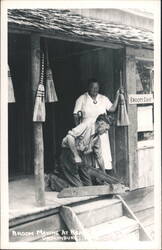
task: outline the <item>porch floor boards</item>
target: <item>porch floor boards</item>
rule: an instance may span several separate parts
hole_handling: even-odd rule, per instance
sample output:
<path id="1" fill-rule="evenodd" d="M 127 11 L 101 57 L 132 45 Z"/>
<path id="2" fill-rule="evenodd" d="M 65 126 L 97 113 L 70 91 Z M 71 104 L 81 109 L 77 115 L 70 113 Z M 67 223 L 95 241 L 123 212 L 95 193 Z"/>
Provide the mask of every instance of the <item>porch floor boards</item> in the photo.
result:
<path id="1" fill-rule="evenodd" d="M 35 197 L 34 180 L 34 176 L 30 176 L 25 178 L 9 182 L 9 220 L 10 220 L 25 216 L 30 215 L 57 208 L 63 205 L 66 205 L 81 201 L 87 200 L 96 198 L 94 197 L 96 196 L 77 197 L 69 198 L 57 198 L 57 196 L 58 192 L 51 191 L 45 192 L 46 204 L 46 205 L 42 207 L 38 207 L 36 204 Z"/>

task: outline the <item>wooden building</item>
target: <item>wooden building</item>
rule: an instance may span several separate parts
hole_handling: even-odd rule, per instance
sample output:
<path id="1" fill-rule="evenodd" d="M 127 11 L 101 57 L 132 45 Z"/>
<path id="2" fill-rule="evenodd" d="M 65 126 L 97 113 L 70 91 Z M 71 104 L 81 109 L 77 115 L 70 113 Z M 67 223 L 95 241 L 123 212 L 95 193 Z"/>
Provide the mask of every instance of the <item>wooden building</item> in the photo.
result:
<path id="1" fill-rule="evenodd" d="M 147 189 L 153 191 L 153 153 L 154 149 L 153 138 L 153 22 L 152 16 L 128 12 L 124 14 L 129 18 L 129 25 L 125 22 L 123 11 L 110 9 L 104 10 L 94 10 L 26 9 L 9 9 L 8 14 L 8 61 L 12 78 L 16 103 L 10 103 L 8 108 L 9 128 L 9 174 L 10 180 L 19 179 L 20 177 L 34 174 L 33 153 L 33 140 L 35 131 L 40 134 L 42 158 L 38 158 L 43 166 L 45 172 L 52 172 L 56 167 L 60 151 L 60 143 L 65 134 L 73 125 L 72 114 L 76 98 L 86 90 L 87 79 L 91 77 L 97 78 L 101 85 L 101 92 L 113 101 L 116 92 L 120 85 L 120 71 L 123 71 L 123 82 L 130 124 L 126 127 L 113 126 L 110 131 L 111 150 L 113 161 L 113 167 L 118 175 L 122 178 L 125 184 L 132 190 L 149 187 Z M 50 65 L 52 69 L 54 82 L 59 102 L 51 103 L 46 103 L 46 121 L 36 128 L 32 121 L 33 109 L 33 91 L 37 90 L 32 81 L 39 81 L 40 52 L 40 45 L 44 38 L 48 45 Z M 149 210 L 154 206 L 150 205 Z"/>

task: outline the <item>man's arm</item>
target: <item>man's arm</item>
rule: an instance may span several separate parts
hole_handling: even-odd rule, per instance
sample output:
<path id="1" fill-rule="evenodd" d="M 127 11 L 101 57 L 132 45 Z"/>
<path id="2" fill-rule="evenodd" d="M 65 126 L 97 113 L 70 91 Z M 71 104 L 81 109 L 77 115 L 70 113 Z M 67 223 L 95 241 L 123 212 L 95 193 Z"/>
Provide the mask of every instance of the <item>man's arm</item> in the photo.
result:
<path id="1" fill-rule="evenodd" d="M 84 133 L 84 132 L 87 127 L 88 126 L 84 123 L 82 123 L 80 124 L 68 132 L 67 136 L 66 137 L 67 142 L 68 146 L 73 154 L 74 155 L 74 159 L 76 163 L 81 163 L 81 159 L 79 155 L 78 151 L 76 147 L 76 138 L 77 138 Z"/>
<path id="2" fill-rule="evenodd" d="M 102 155 L 101 146 L 101 141 L 99 137 L 96 139 L 96 141 L 94 145 L 93 149 L 95 156 L 96 159 L 100 169 L 105 173 L 105 169 L 104 162 Z"/>
<path id="3" fill-rule="evenodd" d="M 81 163 L 82 161 L 76 148 L 75 143 L 75 137 L 71 136 L 73 135 L 68 134 L 67 137 L 67 141 L 70 149 L 74 156 L 74 159 L 75 163 Z"/>

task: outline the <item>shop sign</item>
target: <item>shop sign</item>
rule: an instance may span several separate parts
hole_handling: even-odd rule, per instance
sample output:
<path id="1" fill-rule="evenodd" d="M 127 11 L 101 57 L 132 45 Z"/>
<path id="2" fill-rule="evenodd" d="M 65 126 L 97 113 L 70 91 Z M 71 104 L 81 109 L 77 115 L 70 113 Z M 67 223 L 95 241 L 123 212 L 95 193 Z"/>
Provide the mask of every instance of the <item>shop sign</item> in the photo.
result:
<path id="1" fill-rule="evenodd" d="M 153 103 L 153 95 L 151 94 L 130 94 L 129 96 L 128 94 L 129 104 L 142 104 Z"/>

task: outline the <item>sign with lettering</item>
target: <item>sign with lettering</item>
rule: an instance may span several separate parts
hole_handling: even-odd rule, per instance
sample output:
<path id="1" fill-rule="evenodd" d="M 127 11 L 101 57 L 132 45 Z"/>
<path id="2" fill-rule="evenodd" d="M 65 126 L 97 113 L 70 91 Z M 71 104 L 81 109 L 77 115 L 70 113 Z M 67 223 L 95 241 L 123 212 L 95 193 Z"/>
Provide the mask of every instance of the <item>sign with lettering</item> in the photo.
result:
<path id="1" fill-rule="evenodd" d="M 154 102 L 153 97 L 153 95 L 151 94 L 132 94 L 128 95 L 129 100 L 129 104 L 143 104 L 152 103 Z"/>

